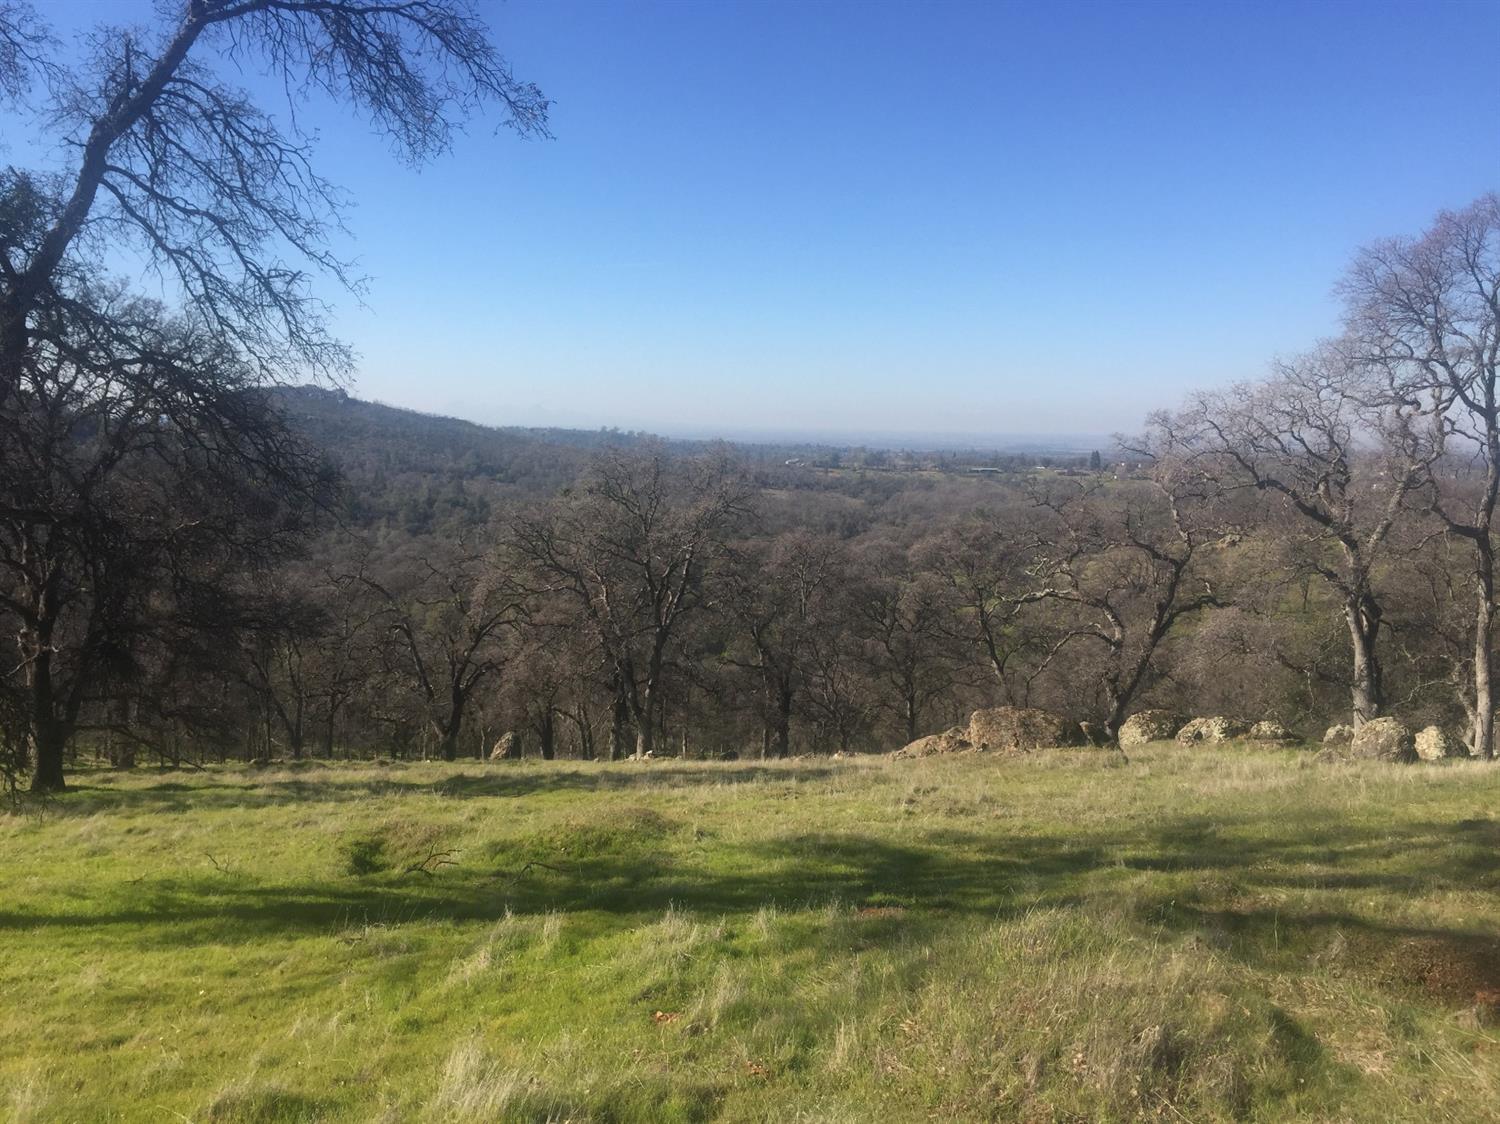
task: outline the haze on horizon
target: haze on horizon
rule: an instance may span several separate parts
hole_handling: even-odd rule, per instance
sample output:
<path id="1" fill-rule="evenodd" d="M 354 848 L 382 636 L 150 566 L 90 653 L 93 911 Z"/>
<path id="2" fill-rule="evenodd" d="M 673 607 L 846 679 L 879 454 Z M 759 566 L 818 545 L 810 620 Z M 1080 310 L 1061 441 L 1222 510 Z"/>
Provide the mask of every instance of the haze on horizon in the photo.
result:
<path id="1" fill-rule="evenodd" d="M 1500 183 L 1489 69 L 1419 64 L 1500 34 L 1500 6 L 1480 3 L 1203 5 L 751 3 L 606 5 L 516 0 L 482 6 L 516 72 L 552 96 L 554 141 L 531 143 L 478 126 L 420 175 L 392 163 L 384 145 L 319 100 L 297 110 L 323 132 L 319 161 L 356 199 L 348 247 L 373 282 L 363 308 L 325 282 L 339 331 L 362 355 L 356 395 L 491 424 L 640 428 L 681 435 L 1103 433 L 1128 429 L 1193 388 L 1261 374 L 1272 357 L 1300 350 L 1338 327 L 1333 285 L 1359 244 L 1422 229 L 1439 208 L 1460 206 Z M 66 37 L 104 19 L 146 21 L 150 0 L 58 0 L 47 15 Z M 0 121 L 6 160 L 34 142 Z"/>

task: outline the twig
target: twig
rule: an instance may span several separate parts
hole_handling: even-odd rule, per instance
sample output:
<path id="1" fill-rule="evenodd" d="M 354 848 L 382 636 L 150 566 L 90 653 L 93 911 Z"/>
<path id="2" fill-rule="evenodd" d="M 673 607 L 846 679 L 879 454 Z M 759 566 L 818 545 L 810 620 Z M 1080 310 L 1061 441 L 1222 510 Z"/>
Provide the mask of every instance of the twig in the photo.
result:
<path id="1" fill-rule="evenodd" d="M 432 877 L 440 866 L 456 865 L 456 861 L 452 856 L 456 853 L 452 850 L 440 851 L 434 847 L 426 858 L 405 868 L 403 875 L 413 873 L 421 873 Z"/>

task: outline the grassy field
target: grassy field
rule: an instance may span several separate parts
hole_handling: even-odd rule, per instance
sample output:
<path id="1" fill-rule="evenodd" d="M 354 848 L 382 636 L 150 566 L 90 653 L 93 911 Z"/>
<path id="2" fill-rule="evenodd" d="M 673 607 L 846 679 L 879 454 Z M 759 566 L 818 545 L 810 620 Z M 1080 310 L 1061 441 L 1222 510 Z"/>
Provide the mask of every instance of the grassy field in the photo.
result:
<path id="1" fill-rule="evenodd" d="M 90 774 L 48 808 L 0 816 L 0 1118 L 18 1121 L 354 1121 L 1495 1120 L 1500 1117 L 1500 770 L 1475 763 L 1417 767 L 1316 763 L 1308 753 L 1155 746 L 1121 760 L 1102 751 L 898 761 L 354 766 Z"/>

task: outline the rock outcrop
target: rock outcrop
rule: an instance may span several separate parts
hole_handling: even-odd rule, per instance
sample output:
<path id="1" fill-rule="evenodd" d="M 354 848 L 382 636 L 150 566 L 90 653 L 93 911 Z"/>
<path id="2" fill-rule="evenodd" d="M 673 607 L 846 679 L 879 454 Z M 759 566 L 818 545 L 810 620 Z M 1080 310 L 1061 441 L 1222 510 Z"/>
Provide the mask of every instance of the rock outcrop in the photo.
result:
<path id="1" fill-rule="evenodd" d="M 1321 743 L 1326 747 L 1348 746 L 1352 741 L 1355 733 L 1353 725 L 1343 724 L 1336 724 L 1327 728 Z"/>
<path id="2" fill-rule="evenodd" d="M 1085 743 L 1078 723 L 1046 711 L 1028 708 L 999 707 L 977 710 L 971 716 L 967 738 L 973 747 L 982 751 L 1016 753 L 1051 747 L 1078 746 Z"/>
<path id="3" fill-rule="evenodd" d="M 942 733 L 920 738 L 897 750 L 893 756 L 902 757 L 926 757 L 935 755 L 970 751 L 974 748 L 968 738 L 968 728 L 956 726 Z"/>
<path id="4" fill-rule="evenodd" d="M 1414 735 L 1410 728 L 1397 719 L 1390 717 L 1371 719 L 1357 729 L 1350 744 L 1350 752 L 1353 757 L 1394 762 L 1407 763 L 1417 760 Z"/>
<path id="5" fill-rule="evenodd" d="M 1187 745 L 1204 743 L 1211 744 L 1220 744 L 1245 735 L 1250 731 L 1248 724 L 1222 716 L 1193 718 L 1177 732 L 1176 741 L 1180 744 Z"/>
<path id="6" fill-rule="evenodd" d="M 1165 710 L 1144 710 L 1132 715 L 1123 722 L 1118 733 L 1118 742 L 1123 749 L 1152 742 L 1172 739 L 1183 726 L 1184 720 L 1181 715 Z"/>
<path id="7" fill-rule="evenodd" d="M 1449 758 L 1463 758 L 1469 756 L 1468 749 L 1461 740 L 1452 737 L 1439 726 L 1431 725 L 1417 732 L 1414 738 L 1414 748 L 1418 757 L 1425 761 L 1437 761 Z"/>
<path id="8" fill-rule="evenodd" d="M 1285 744 L 1295 741 L 1295 736 L 1290 730 L 1280 723 L 1272 720 L 1265 720 L 1256 723 L 1251 727 L 1247 735 L 1248 740 L 1262 743 Z"/>

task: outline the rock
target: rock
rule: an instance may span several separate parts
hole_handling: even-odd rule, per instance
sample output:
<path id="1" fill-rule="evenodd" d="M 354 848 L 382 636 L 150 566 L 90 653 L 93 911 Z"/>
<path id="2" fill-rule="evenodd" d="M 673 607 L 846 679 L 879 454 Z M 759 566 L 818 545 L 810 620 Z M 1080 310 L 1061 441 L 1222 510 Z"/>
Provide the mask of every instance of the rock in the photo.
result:
<path id="1" fill-rule="evenodd" d="M 1352 757 L 1406 763 L 1417 760 L 1413 733 L 1405 724 L 1394 718 L 1384 717 L 1367 721 L 1355 731 L 1351 744 Z"/>
<path id="2" fill-rule="evenodd" d="M 931 735 L 920 738 L 897 750 L 893 756 L 900 757 L 924 757 L 942 754 L 970 751 L 973 747 L 968 739 L 968 731 L 966 727 L 956 726 L 940 734 Z"/>
<path id="3" fill-rule="evenodd" d="M 1348 746 L 1352 741 L 1355 733 L 1353 725 L 1343 724 L 1336 724 L 1327 729 L 1321 743 L 1327 747 L 1339 746 Z"/>
<path id="4" fill-rule="evenodd" d="M 1119 731 L 1118 740 L 1121 747 L 1126 748 L 1154 741 L 1170 740 L 1183 725 L 1184 721 L 1181 715 L 1169 711 L 1156 709 L 1140 711 L 1126 719 Z"/>
<path id="5" fill-rule="evenodd" d="M 1194 718 L 1187 723 L 1177 732 L 1176 741 L 1180 744 L 1187 745 L 1203 743 L 1218 744 L 1246 735 L 1250 729 L 1247 724 L 1227 717 L 1215 716 L 1216 717 Z"/>
<path id="6" fill-rule="evenodd" d="M 999 707 L 977 710 L 971 715 L 967 737 L 970 744 L 978 750 L 1009 753 L 1026 752 L 1039 748 L 1084 745 L 1083 733 L 1077 723 L 1061 716 L 1037 709 L 1010 707 Z"/>
<path id="7" fill-rule="evenodd" d="M 1271 720 L 1264 720 L 1254 724 L 1246 735 L 1249 741 L 1268 743 L 1285 744 L 1296 740 L 1295 735 L 1282 724 Z"/>
<path id="8" fill-rule="evenodd" d="M 1469 756 L 1467 747 L 1459 740 L 1450 736 L 1441 728 L 1432 724 L 1418 732 L 1414 739 L 1414 746 L 1417 756 L 1424 761 L 1436 761 L 1448 758 L 1461 758 Z"/>
<path id="9" fill-rule="evenodd" d="M 521 754 L 520 738 L 513 730 L 505 733 L 495 742 L 488 759 L 493 761 L 515 759 L 519 758 Z"/>

